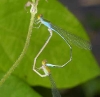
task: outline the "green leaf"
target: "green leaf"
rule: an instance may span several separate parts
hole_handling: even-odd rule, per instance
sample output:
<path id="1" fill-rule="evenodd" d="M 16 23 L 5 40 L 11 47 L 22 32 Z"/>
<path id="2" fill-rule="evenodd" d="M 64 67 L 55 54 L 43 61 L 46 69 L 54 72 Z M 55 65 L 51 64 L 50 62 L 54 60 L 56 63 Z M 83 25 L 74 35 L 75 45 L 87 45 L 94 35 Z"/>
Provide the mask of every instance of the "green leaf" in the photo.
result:
<path id="1" fill-rule="evenodd" d="M 2 70 L 6 73 L 19 56 L 20 55 L 25 43 L 26 38 L 30 19 L 30 13 L 28 13 L 24 10 L 24 6 L 26 2 L 27 1 L 21 0 L 23 1 L 15 0 L 9 0 L 11 1 L 5 0 L 1 0 L 0 7 L 0 58 L 0 70 Z M 97 63 L 94 58 L 94 57 L 91 52 L 92 51 L 87 51 L 72 45 L 73 49 L 73 59 L 68 65 L 63 68 L 50 68 L 53 76 L 56 83 L 59 88 L 73 87 L 82 83 L 86 82 L 86 81 L 96 77 L 99 75 L 99 69 Z M 42 25 L 39 29 L 33 29 L 33 33 L 31 39 L 30 45 L 28 50 L 25 56 L 18 67 L 17 67 L 13 73 L 15 75 L 21 78 L 25 81 L 31 85 L 36 86 L 34 85 L 39 85 L 47 87 L 50 87 L 49 81 L 47 77 L 46 78 L 42 78 L 35 73 L 32 69 L 32 65 L 34 60 L 34 58 L 39 51 L 42 46 L 45 42 L 49 35 L 47 28 Z M 43 14 L 46 19 L 50 21 L 54 24 L 58 26 L 67 31 L 77 35 L 83 38 L 88 40 L 88 37 L 85 31 L 82 26 L 72 13 L 57 1 L 55 0 L 48 0 L 48 4 L 45 0 L 40 0 L 39 3 L 38 9 L 38 13 Z M 41 66 L 41 62 L 43 59 L 47 59 L 48 63 L 60 65 L 64 64 L 65 62 L 69 60 L 70 54 L 70 50 L 68 46 L 56 33 L 53 33 L 53 36 L 51 40 L 45 49 L 42 53 L 37 60 L 36 68 Z"/>
<path id="2" fill-rule="evenodd" d="M 30 88 L 28 84 L 24 82 L 20 79 L 19 78 L 14 76 L 10 76 L 8 80 L 0 87 L 0 97 L 42 97 L 37 93 L 31 88 Z M 1 73 L 0 71 L 0 79 L 4 73 Z"/>

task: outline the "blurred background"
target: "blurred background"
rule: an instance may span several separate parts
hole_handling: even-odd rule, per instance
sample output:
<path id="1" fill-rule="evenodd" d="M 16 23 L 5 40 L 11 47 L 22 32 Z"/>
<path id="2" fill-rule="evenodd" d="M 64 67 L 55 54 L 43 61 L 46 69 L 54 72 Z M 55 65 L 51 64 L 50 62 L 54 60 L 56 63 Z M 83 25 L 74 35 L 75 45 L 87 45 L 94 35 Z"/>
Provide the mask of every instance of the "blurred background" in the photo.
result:
<path id="1" fill-rule="evenodd" d="M 84 27 L 91 41 L 92 45 L 92 52 L 99 65 L 100 65 L 100 0 L 59 0 L 59 2 L 60 2 L 74 14 L 82 24 Z M 83 84 L 71 89 L 63 89 L 60 91 L 62 95 L 62 97 L 100 97 L 100 77 L 97 78 L 92 80 L 91 80 Z M 40 93 L 44 97 L 48 97 L 48 95 L 44 95 L 41 90 L 40 92 L 38 89 L 38 87 L 33 88 Z M 48 89 L 48 93 L 51 97 L 50 90 L 50 89 Z M 47 92 L 47 88 L 42 88 L 44 92 L 46 90 Z M 41 88 L 40 86 L 39 88 Z"/>
<path id="2" fill-rule="evenodd" d="M 56 84 L 59 89 L 61 96 L 62 97 L 100 97 L 100 76 L 99 78 L 100 73 L 100 69 L 98 68 L 100 64 L 100 30 L 100 0 L 48 0 L 48 3 L 44 0 L 40 0 L 38 8 L 39 8 L 39 13 L 43 13 L 45 17 L 56 25 L 62 28 L 64 27 L 70 31 L 75 33 L 85 37 L 86 37 L 86 32 L 85 34 L 86 31 L 88 35 L 92 44 L 92 51 L 84 51 L 79 48 L 73 46 L 74 50 L 73 51 L 73 57 L 75 54 L 75 57 L 71 63 L 69 63 L 69 65 L 62 69 L 58 69 L 56 70 L 51 68 L 52 73 Z M 16 60 L 20 54 L 24 46 L 25 41 L 29 24 L 30 14 L 25 11 L 24 7 L 26 3 L 29 0 L 1 0 L 0 3 L 0 58 L 0 77 L 5 74 Z M 50 82 L 49 82 L 48 78 L 42 78 L 37 75 L 32 69 L 33 59 L 44 43 L 49 33 L 46 33 L 47 31 L 44 26 L 39 29 L 34 29 L 34 32 L 37 32 L 32 34 L 32 36 L 29 48 L 26 54 L 22 60 L 20 64 L 9 78 L 3 85 L 0 89 L 0 97 L 52 97 Z M 38 59 L 37 65 L 41 66 L 40 62 L 45 58 L 50 62 L 55 62 L 51 64 L 55 64 L 59 64 L 67 60 L 70 57 L 66 57 L 64 56 L 69 56 L 68 51 L 69 53 L 69 49 L 62 39 L 54 33 L 52 40 Z M 62 51 L 66 51 L 67 48 L 67 51 L 68 52 L 64 53 L 62 55 Z M 59 21 L 59 17 L 62 19 L 63 20 Z M 57 43 L 57 45 L 54 44 Z M 58 18 L 57 15 L 59 16 Z M 62 22 L 65 21 L 67 22 Z M 43 36 L 45 35 L 46 37 Z M 93 54 L 90 53 L 92 52 Z"/>
<path id="3" fill-rule="evenodd" d="M 100 65 L 100 0 L 59 0 L 59 2 L 60 2 L 65 6 L 77 17 L 84 27 L 90 38 L 93 48 L 92 47 L 92 52 L 99 65 Z M 62 91 L 63 97 L 100 97 L 100 77 L 97 78 L 92 80 L 84 84 L 79 86 L 72 89 L 67 90 L 63 92 Z"/>
<path id="4" fill-rule="evenodd" d="M 98 63 L 100 64 L 100 0 L 59 0 L 62 4 L 68 8 L 78 19 L 82 24 L 87 32 L 89 36 L 92 43 L 93 49 L 92 47 L 92 51 Z"/>

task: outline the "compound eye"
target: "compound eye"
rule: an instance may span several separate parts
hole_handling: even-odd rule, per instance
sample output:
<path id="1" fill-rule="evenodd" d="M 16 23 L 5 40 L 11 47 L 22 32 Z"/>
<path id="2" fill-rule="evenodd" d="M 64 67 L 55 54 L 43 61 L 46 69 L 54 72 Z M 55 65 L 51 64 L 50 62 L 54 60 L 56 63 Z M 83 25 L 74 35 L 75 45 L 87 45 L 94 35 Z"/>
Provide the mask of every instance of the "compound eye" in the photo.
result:
<path id="1" fill-rule="evenodd" d="M 40 19 L 42 17 L 41 13 L 40 16 L 39 14 L 37 18 Z"/>
<path id="2" fill-rule="evenodd" d="M 47 61 L 48 60 L 43 60 L 42 63 L 42 65 L 46 65 Z"/>

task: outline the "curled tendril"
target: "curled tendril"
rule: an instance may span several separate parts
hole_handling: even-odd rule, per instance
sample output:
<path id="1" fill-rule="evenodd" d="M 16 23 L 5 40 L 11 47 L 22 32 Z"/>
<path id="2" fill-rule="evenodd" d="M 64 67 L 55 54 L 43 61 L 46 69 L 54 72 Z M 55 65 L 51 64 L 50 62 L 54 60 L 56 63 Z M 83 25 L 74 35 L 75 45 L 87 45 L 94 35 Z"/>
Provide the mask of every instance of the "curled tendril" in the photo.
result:
<path id="1" fill-rule="evenodd" d="M 30 13 L 38 12 L 36 10 L 35 4 L 29 1 L 25 4 L 24 8 L 27 12 L 28 13 L 27 9 L 26 8 L 26 7 L 30 7 L 31 5 Z"/>

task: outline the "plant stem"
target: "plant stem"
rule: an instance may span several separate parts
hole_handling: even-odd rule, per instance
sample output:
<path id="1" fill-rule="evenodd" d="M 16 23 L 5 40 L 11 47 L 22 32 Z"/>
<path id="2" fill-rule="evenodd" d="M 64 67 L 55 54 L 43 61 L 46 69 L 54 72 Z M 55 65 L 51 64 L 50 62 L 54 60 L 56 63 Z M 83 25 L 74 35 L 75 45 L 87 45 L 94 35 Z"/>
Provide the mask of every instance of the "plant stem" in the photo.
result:
<path id="1" fill-rule="evenodd" d="M 31 11 L 31 18 L 30 18 L 29 30 L 28 30 L 28 34 L 27 35 L 26 41 L 23 49 L 20 55 L 17 60 L 15 61 L 15 63 L 12 65 L 12 67 L 8 70 L 8 72 L 3 76 L 3 78 L 0 80 L 0 87 L 5 82 L 5 80 L 7 80 L 8 77 L 11 75 L 11 74 L 14 70 L 19 64 L 26 53 L 27 50 L 30 42 L 30 38 L 31 38 L 32 30 L 33 28 L 34 17 L 35 17 L 35 15 L 37 13 L 37 5 L 38 5 L 38 2 L 39 0 L 36 0 L 36 3 L 35 0 L 32 0 L 32 4 L 34 4 L 35 3 L 34 9 L 33 10 L 35 9 L 35 11 L 34 12 Z M 32 6 L 31 7 L 32 7 Z M 32 9 L 32 8 L 31 9 Z"/>

